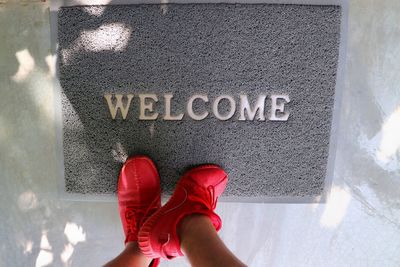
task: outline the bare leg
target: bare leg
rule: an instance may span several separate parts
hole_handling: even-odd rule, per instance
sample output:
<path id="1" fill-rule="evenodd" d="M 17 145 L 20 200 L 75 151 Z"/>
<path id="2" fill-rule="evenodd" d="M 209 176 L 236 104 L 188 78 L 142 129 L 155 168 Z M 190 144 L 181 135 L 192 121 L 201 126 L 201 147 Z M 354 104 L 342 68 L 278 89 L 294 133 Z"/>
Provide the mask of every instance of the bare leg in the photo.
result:
<path id="1" fill-rule="evenodd" d="M 146 267 L 150 265 L 151 259 L 148 258 L 143 255 L 140 250 L 138 246 L 137 242 L 128 242 L 123 252 L 114 259 L 105 265 L 104 267 L 130 267 L 128 266 L 137 267 Z"/>
<path id="2" fill-rule="evenodd" d="M 218 235 L 213 225 L 207 216 L 195 214 L 185 217 L 179 225 L 177 230 L 181 244 L 181 249 L 188 258 L 193 267 L 217 267 L 222 266 L 241 267 L 245 266 L 225 245 Z"/>

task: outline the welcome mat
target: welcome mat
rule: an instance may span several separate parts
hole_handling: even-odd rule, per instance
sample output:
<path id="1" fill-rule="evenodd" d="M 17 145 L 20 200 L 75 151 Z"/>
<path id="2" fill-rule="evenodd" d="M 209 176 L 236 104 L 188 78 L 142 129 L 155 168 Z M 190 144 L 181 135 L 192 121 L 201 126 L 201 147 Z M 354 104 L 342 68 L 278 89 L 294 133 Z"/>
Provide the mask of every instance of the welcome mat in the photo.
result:
<path id="1" fill-rule="evenodd" d="M 143 154 L 150 156 L 158 166 L 164 191 L 170 194 L 181 174 L 189 167 L 204 163 L 220 164 L 229 173 L 229 182 L 224 195 L 227 199 L 265 201 L 276 198 L 315 199 L 323 193 L 327 169 L 339 50 L 341 6 L 254 4 L 169 4 L 162 5 L 77 6 L 60 8 L 58 12 L 59 77 L 62 93 L 63 140 L 66 192 L 84 194 L 112 194 L 116 191 L 118 174 L 123 162 L 128 155 Z"/>

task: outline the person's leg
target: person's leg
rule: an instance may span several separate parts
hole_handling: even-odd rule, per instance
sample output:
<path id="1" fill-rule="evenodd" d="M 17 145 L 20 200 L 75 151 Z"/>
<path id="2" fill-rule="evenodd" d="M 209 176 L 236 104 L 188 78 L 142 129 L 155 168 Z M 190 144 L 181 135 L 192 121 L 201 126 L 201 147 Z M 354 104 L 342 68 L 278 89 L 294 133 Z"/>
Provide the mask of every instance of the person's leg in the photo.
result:
<path id="1" fill-rule="evenodd" d="M 208 216 L 198 214 L 194 214 L 185 217 L 180 223 L 177 228 L 178 235 L 180 240 L 180 244 L 183 252 L 188 258 L 193 267 L 215 267 L 220 266 L 241 267 L 245 266 L 225 245 L 218 235 L 213 225 Z"/>
<path id="2" fill-rule="evenodd" d="M 191 263 L 196 267 L 244 266 L 226 247 L 220 238 L 218 237 L 217 232 L 222 226 L 221 218 L 214 212 L 217 204 L 218 198 L 223 192 L 226 186 L 228 179 L 227 175 L 223 169 L 216 165 L 201 165 L 186 172 L 178 182 L 173 194 L 167 203 L 150 217 L 143 225 L 140 230 L 138 235 L 139 245 L 144 255 L 155 258 L 158 257 L 169 259 L 180 256 L 187 255 Z"/>
<path id="3" fill-rule="evenodd" d="M 117 257 L 105 265 L 104 267 L 130 267 L 128 266 L 137 267 L 145 267 L 149 266 L 149 265 L 152 260 L 144 256 L 141 252 L 138 246 L 137 242 L 128 242 L 125 248 L 122 253 L 117 256 Z"/>

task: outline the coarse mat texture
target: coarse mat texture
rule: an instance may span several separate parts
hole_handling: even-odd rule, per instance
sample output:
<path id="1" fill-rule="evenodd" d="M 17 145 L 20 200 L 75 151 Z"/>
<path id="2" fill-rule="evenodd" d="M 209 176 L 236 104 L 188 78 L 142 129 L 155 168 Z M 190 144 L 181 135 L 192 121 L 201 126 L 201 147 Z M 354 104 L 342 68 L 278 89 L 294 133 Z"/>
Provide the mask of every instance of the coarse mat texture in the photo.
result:
<path id="1" fill-rule="evenodd" d="M 167 4 L 163 5 L 136 5 L 63 7 L 58 10 L 59 76 L 62 92 L 63 140 L 66 192 L 88 194 L 110 194 L 116 191 L 119 171 L 125 158 L 130 155 L 143 154 L 150 156 L 158 166 L 164 192 L 170 193 L 182 173 L 191 166 L 204 163 L 214 163 L 223 167 L 229 175 L 229 183 L 223 196 L 240 197 L 319 197 L 323 191 L 326 174 L 340 40 L 341 6 L 256 4 Z M 254 104 L 258 96 L 266 94 L 265 107 L 266 121 L 240 121 L 240 94 L 249 96 L 250 104 Z M 104 94 L 134 94 L 125 121 L 119 112 L 113 120 Z M 215 117 L 212 107 L 214 100 L 221 95 L 232 96 L 236 104 L 236 111 L 230 119 L 223 121 Z M 285 111 L 290 113 L 287 121 L 269 121 L 273 94 L 290 96 L 290 102 L 285 103 Z M 159 114 L 157 120 L 140 120 L 140 94 L 157 94 L 158 102 L 148 100 Z M 194 109 L 198 114 L 210 112 L 204 120 L 193 120 L 187 113 L 188 99 L 194 95 L 208 95 L 209 103 L 198 99 L 194 103 Z M 164 121 L 166 93 L 173 94 L 171 115 L 184 114 L 182 120 Z M 230 103 L 226 99 L 220 102 L 219 110 L 223 115 L 231 109 Z"/>

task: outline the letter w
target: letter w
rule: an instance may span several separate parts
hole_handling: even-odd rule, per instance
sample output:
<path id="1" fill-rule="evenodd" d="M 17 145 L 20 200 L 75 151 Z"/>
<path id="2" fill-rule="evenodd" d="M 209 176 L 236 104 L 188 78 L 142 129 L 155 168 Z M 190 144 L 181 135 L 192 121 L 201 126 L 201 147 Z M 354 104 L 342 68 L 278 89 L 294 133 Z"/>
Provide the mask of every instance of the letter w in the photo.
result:
<path id="1" fill-rule="evenodd" d="M 105 94 L 104 96 L 107 101 L 110 113 L 113 119 L 115 120 L 118 110 L 120 110 L 123 119 L 125 120 L 127 116 L 131 102 L 132 99 L 134 95 L 132 94 L 123 95 L 121 94 L 115 94 L 116 102 L 117 103 L 113 104 L 112 97 L 114 95 L 109 94 Z M 123 105 L 122 100 L 123 96 L 127 97 L 127 101 L 126 105 Z"/>

